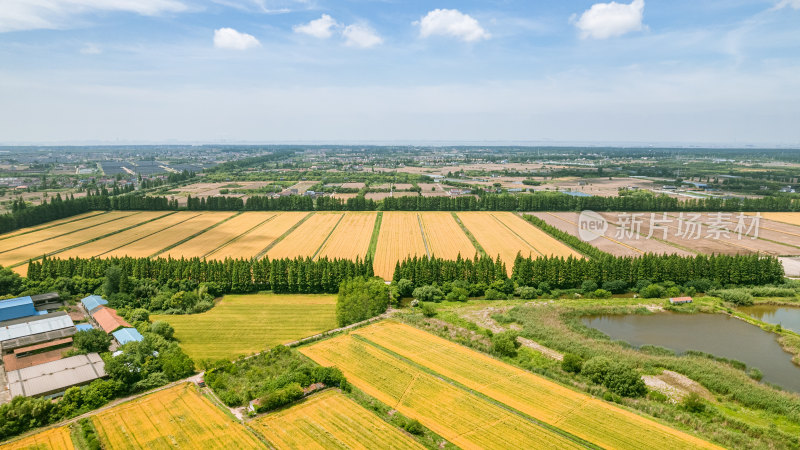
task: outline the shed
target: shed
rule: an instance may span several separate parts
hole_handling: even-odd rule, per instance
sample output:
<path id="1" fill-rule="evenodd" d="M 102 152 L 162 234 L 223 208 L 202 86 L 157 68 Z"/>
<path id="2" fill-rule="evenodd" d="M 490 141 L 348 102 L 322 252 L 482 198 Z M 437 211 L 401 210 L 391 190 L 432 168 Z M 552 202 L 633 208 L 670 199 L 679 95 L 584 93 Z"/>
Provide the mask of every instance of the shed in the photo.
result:
<path id="1" fill-rule="evenodd" d="M 134 341 L 139 342 L 143 340 L 143 336 L 134 328 L 122 328 L 112 333 L 113 337 L 122 345 Z"/>
<path id="2" fill-rule="evenodd" d="M 17 319 L 24 317 L 33 316 L 37 314 L 37 312 L 30 296 L 22 297 L 3 300 L 0 300 L 0 322 Z"/>
<path id="3" fill-rule="evenodd" d="M 7 322 L 0 327 L 0 344 L 3 353 L 7 353 L 17 348 L 72 336 L 76 331 L 74 324 L 68 314 L 64 312 L 59 312 L 42 316 L 34 316 L 28 320 L 22 319 Z"/>
<path id="4" fill-rule="evenodd" d="M 671 304 L 685 304 L 692 303 L 693 301 L 692 297 L 677 297 L 673 298 L 670 298 L 669 300 Z"/>
<path id="5" fill-rule="evenodd" d="M 83 385 L 99 378 L 105 377 L 104 362 L 96 352 L 85 355 L 80 355 L 8 372 L 9 387 L 12 397 L 21 396 L 31 397 L 45 395 L 56 395 L 62 393 L 70 387 Z"/>
<path id="6" fill-rule="evenodd" d="M 96 295 L 92 295 L 80 300 L 86 310 L 91 314 L 92 314 L 99 308 L 104 305 L 108 305 L 108 302 L 100 296 Z"/>
<path id="7" fill-rule="evenodd" d="M 104 306 L 102 306 L 91 315 L 98 324 L 106 333 L 110 334 L 120 328 L 131 328 L 132 326 L 117 314 L 115 310 Z"/>

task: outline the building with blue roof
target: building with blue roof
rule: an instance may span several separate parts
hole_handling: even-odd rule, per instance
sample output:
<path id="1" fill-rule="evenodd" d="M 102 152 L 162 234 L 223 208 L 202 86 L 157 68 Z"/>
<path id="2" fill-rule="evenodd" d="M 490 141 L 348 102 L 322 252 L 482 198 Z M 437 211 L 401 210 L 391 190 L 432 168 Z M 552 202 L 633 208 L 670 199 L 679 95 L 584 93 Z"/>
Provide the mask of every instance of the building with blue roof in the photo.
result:
<path id="1" fill-rule="evenodd" d="M 0 322 L 38 315 L 38 313 L 34 306 L 32 298 L 29 296 L 4 300 L 0 300 Z"/>
<path id="2" fill-rule="evenodd" d="M 82 323 L 80 324 L 75 324 L 77 331 L 89 331 L 93 329 L 94 329 L 93 325 L 89 323 Z"/>
<path id="3" fill-rule="evenodd" d="M 138 342 L 143 340 L 143 336 L 134 328 L 122 328 L 112 333 L 113 337 L 122 345 L 127 344 L 125 343 L 136 341 Z"/>
<path id="4" fill-rule="evenodd" d="M 102 306 L 108 304 L 108 302 L 100 296 L 96 295 L 91 295 L 81 300 L 81 302 L 87 311 L 92 314 L 98 309 Z"/>

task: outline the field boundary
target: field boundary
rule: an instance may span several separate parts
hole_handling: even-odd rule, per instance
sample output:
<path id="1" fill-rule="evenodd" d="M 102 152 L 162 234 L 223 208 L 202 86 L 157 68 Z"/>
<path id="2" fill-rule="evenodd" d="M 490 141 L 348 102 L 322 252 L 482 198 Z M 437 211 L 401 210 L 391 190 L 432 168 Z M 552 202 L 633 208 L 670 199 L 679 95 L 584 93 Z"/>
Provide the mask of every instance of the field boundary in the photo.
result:
<path id="1" fill-rule="evenodd" d="M 99 236 L 95 238 L 48 253 L 46 253 L 40 257 L 33 258 L 7 266 L 9 268 L 15 268 L 27 264 L 32 261 L 37 261 L 43 258 L 58 254 L 102 239 L 113 236 L 119 233 L 144 225 L 153 221 L 158 220 L 173 213 L 169 213 L 144 222 L 139 223 Z M 122 217 L 125 218 L 134 216 L 137 214 L 131 214 L 133 215 Z"/>
<path id="2" fill-rule="evenodd" d="M 486 252 L 474 236 L 469 230 L 463 223 L 460 219 L 455 211 L 451 211 L 451 215 L 471 242 L 475 248 L 478 253 L 482 256 L 487 256 Z"/>
<path id="3" fill-rule="evenodd" d="M 511 228 L 500 219 L 496 217 L 494 213 L 489 213 L 492 218 L 498 223 L 504 227 L 520 240 L 525 243 L 530 247 L 537 253 L 542 257 L 545 257 L 545 255 L 533 245 Z M 556 241 L 561 242 L 560 239 Z"/>
<path id="4" fill-rule="evenodd" d="M 427 241 L 427 239 L 422 219 L 421 214 L 417 213 L 418 224 L 426 254 L 429 260 L 431 257 L 430 250 Z"/>
<path id="5" fill-rule="evenodd" d="M 16 234 L 11 234 L 11 235 L 0 238 L 0 241 L 9 239 L 52 228 L 63 225 L 99 216 L 100 215 L 107 214 L 111 211 L 87 211 L 87 213 L 95 213 L 97 214 L 92 214 L 86 217 L 77 218 L 56 224 L 52 224 L 31 230 Z M 8 233 L 13 233 L 18 230 L 15 230 Z M 47 223 L 53 221 L 48 221 Z M 36 225 L 32 226 L 35 227 Z"/>
<path id="6" fill-rule="evenodd" d="M 383 211 L 378 211 L 377 214 L 370 242 L 365 258 L 369 258 L 374 260 L 375 253 L 377 249 L 377 245 L 381 226 L 383 215 Z"/>
<path id="7" fill-rule="evenodd" d="M 345 212 L 342 212 L 339 218 L 334 226 L 314 253 L 311 257 L 312 260 L 316 260 L 317 256 L 323 249 L 329 240 L 331 236 L 338 227 L 341 222 L 344 218 L 346 214 Z"/>
<path id="8" fill-rule="evenodd" d="M 162 228 L 151 233 L 147 235 L 126 243 L 102 253 L 96 256 L 99 257 L 111 252 L 119 249 L 126 246 L 147 238 L 153 235 L 169 229 L 178 225 L 185 223 L 185 222 L 201 215 L 200 213 L 199 213 L 184 220 L 170 226 Z M 159 220 L 170 215 L 170 214 L 158 218 L 154 220 Z"/>
<path id="9" fill-rule="evenodd" d="M 527 414 L 464 385 L 427 367 L 376 343 L 363 336 L 353 333 L 349 334 L 355 339 L 373 347 L 393 357 L 398 360 L 441 380 L 457 388 L 520 417 L 533 424 L 563 437 L 587 448 L 600 450 L 600 447 L 592 443 L 552 425 L 537 419 Z"/>
<path id="10" fill-rule="evenodd" d="M 296 229 L 303 223 L 311 217 L 315 212 L 310 212 L 296 223 L 289 228 L 284 233 L 274 240 L 269 244 L 261 251 L 252 258 L 257 260 L 261 259 L 265 256 L 267 252 L 284 239 Z"/>
<path id="11" fill-rule="evenodd" d="M 242 233 L 220 245 L 203 255 L 202 257 L 205 258 L 209 256 L 227 246 L 239 240 L 256 229 L 265 224 L 269 222 L 279 215 L 276 213 L 254 226 Z"/>
<path id="12" fill-rule="evenodd" d="M 153 258 L 174 248 L 197 237 L 222 224 L 242 214 L 242 212 L 239 212 L 228 217 L 206 228 L 183 239 L 164 248 L 147 257 L 149 258 Z"/>

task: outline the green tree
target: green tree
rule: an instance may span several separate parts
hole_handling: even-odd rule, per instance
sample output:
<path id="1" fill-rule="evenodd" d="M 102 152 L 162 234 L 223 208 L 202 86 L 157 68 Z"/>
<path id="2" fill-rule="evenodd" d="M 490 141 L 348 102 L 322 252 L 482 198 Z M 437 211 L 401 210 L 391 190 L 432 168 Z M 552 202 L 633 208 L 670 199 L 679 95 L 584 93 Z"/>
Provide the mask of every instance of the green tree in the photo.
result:
<path id="1" fill-rule="evenodd" d="M 92 330 L 79 331 L 73 335 L 73 344 L 76 350 L 83 353 L 99 352 L 97 353 L 107 352 L 111 343 L 111 337 L 102 330 L 98 329 L 90 329 Z"/>
<path id="2" fill-rule="evenodd" d="M 371 318 L 381 314 L 387 310 L 389 301 L 389 288 L 382 280 L 375 278 L 366 279 L 362 277 L 356 277 L 342 282 L 339 289 L 336 308 L 337 321 L 340 326 L 344 326 Z"/>

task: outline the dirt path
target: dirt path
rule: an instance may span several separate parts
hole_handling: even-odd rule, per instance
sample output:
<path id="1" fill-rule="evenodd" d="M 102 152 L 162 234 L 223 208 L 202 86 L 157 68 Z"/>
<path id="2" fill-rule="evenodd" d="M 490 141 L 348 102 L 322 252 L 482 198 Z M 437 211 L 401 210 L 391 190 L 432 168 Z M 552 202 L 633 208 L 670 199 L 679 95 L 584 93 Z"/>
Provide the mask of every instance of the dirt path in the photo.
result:
<path id="1" fill-rule="evenodd" d="M 504 306 L 502 307 L 490 307 L 466 311 L 461 314 L 462 317 L 473 322 L 482 327 L 490 330 L 494 333 L 501 333 L 510 329 L 518 332 L 522 328 L 517 324 L 510 324 L 506 329 L 491 317 L 496 314 L 504 314 L 513 307 L 511 306 Z M 520 336 L 516 339 L 521 345 L 532 349 L 539 352 L 552 359 L 560 361 L 563 360 L 563 354 L 540 344 L 532 340 Z"/>
<path id="2" fill-rule="evenodd" d="M 668 370 L 664 370 L 660 375 L 644 375 L 642 378 L 648 388 L 658 391 L 670 398 L 673 403 L 679 402 L 691 393 L 695 393 L 707 400 L 713 401 L 714 397 L 712 393 L 698 383 L 686 376 L 676 372 Z"/>

